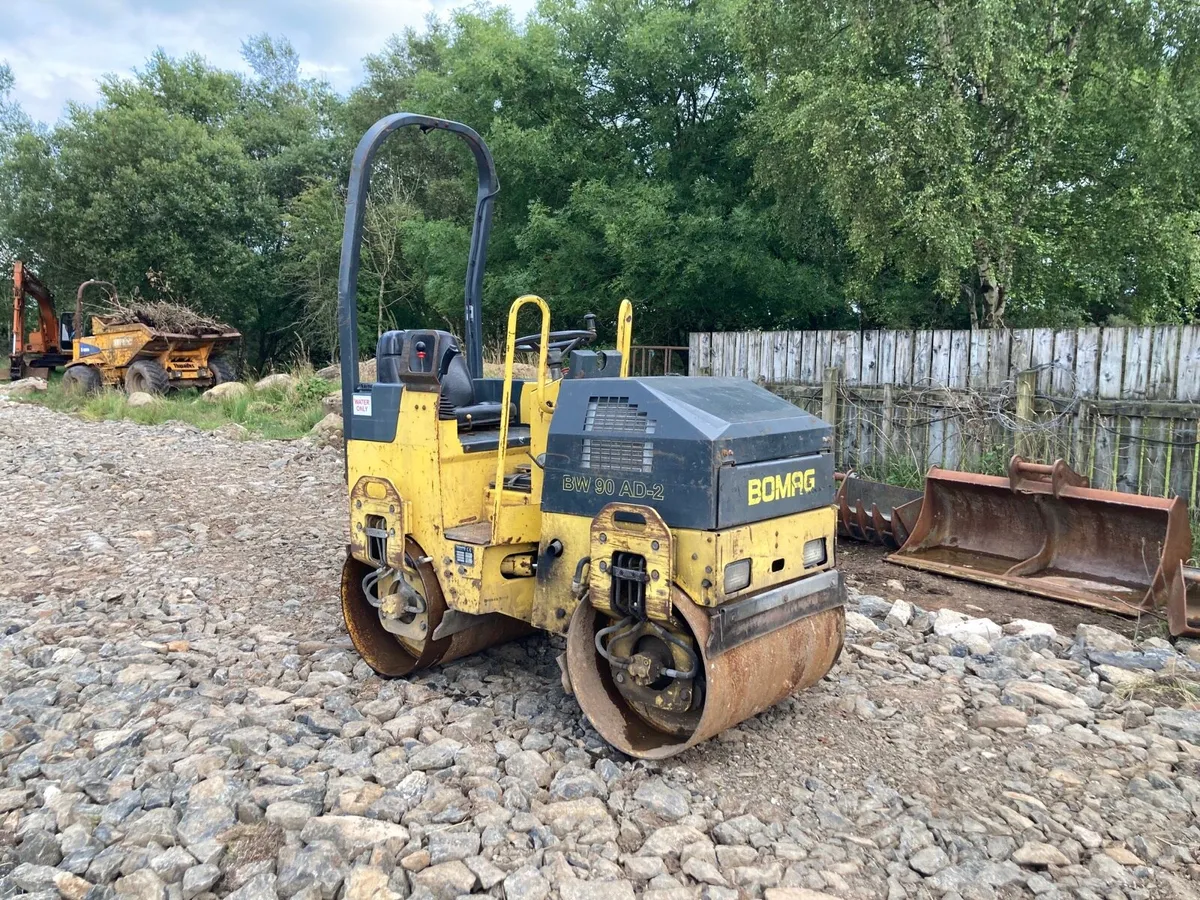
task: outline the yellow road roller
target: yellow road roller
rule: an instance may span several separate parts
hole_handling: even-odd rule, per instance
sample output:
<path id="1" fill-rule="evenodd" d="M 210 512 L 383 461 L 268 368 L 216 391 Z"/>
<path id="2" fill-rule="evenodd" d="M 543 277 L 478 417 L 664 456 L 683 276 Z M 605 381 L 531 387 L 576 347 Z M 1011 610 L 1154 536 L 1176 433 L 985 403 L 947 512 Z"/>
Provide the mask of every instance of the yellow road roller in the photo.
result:
<path id="1" fill-rule="evenodd" d="M 671 756 L 759 712 L 827 674 L 842 649 L 845 589 L 834 565 L 836 519 L 830 426 L 746 380 L 704 377 L 627 377 L 633 308 L 621 302 L 615 350 L 587 349 L 597 336 L 594 316 L 581 329 L 552 331 L 547 303 L 533 295 L 517 298 L 508 315 L 504 378 L 483 378 L 480 293 L 493 203 L 499 187 L 491 154 L 477 133 L 460 123 L 403 112 L 381 119 L 363 136 L 352 160 L 339 276 L 339 318 L 350 539 L 340 585 L 344 619 L 357 651 L 380 676 L 401 677 L 537 630 L 567 635 L 562 679 L 602 738 L 635 758 Z M 457 135 L 470 147 L 478 169 L 478 193 L 467 267 L 463 340 L 439 329 L 391 331 L 378 337 L 375 382 L 360 380 L 356 297 L 362 224 L 373 157 L 388 135 L 407 126 Z M 536 378 L 513 378 L 514 358 L 519 351 L 537 356 Z M 539 333 L 517 335 L 518 312 L 529 307 L 541 314 Z"/>

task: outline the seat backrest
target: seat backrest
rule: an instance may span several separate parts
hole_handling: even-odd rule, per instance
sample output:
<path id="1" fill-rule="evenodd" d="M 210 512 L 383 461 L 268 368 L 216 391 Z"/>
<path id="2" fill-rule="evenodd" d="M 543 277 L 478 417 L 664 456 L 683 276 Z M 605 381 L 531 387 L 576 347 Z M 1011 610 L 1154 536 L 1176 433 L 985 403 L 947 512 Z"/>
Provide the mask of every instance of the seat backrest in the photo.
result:
<path id="1" fill-rule="evenodd" d="M 398 330 L 392 330 L 383 333 L 378 339 L 376 357 L 376 381 L 382 383 L 396 384 L 401 382 L 400 374 L 403 363 L 404 348 L 407 332 Z"/>
<path id="2" fill-rule="evenodd" d="M 472 405 L 474 401 L 474 385 L 464 356 L 455 348 L 454 352 L 450 354 L 441 377 L 441 394 L 442 402 L 452 408 L 458 408 Z"/>

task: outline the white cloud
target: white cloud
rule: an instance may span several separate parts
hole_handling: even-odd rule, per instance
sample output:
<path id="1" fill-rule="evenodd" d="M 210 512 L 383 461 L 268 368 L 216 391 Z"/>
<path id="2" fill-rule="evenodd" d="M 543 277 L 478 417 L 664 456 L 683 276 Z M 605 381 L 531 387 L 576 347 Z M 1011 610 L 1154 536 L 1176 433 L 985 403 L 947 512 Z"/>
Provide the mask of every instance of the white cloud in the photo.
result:
<path id="1" fill-rule="evenodd" d="M 123 75 L 140 66 L 158 46 L 173 56 L 199 51 L 211 64 L 225 68 L 246 69 L 239 52 L 244 38 L 261 32 L 288 37 L 300 55 L 302 73 L 326 78 L 339 92 L 349 90 L 361 77 L 361 58 L 381 49 L 388 37 L 410 27 L 420 28 L 430 14 L 442 17 L 461 3 L 454 0 L 340 0 L 334 3 L 317 0 L 264 0 L 252 5 L 240 0 L 209 0 L 184 6 L 176 0 L 27 0 L 10 4 L 0 36 L 0 60 L 9 62 L 15 77 L 15 99 L 36 119 L 52 123 L 61 116 L 68 101 L 87 104 L 98 100 L 97 80 L 108 73 Z M 504 0 L 518 20 L 533 8 L 535 0 Z"/>

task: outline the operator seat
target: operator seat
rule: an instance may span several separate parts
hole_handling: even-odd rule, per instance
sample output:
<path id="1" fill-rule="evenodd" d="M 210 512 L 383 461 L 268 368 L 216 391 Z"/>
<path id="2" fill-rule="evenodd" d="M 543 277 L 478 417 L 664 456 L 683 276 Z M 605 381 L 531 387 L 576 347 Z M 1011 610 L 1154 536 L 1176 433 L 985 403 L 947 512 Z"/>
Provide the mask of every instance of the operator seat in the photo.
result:
<path id="1" fill-rule="evenodd" d="M 438 365 L 438 381 L 440 386 L 439 415 L 444 420 L 457 419 L 461 431 L 498 426 L 501 416 L 501 403 L 497 401 L 477 401 L 474 383 L 457 339 L 452 338 L 443 344 L 446 348 Z M 383 383 L 403 383 L 410 331 L 387 331 L 378 338 L 376 358 L 376 381 Z M 518 416 L 516 404 L 510 404 L 510 421 L 516 425 Z"/>

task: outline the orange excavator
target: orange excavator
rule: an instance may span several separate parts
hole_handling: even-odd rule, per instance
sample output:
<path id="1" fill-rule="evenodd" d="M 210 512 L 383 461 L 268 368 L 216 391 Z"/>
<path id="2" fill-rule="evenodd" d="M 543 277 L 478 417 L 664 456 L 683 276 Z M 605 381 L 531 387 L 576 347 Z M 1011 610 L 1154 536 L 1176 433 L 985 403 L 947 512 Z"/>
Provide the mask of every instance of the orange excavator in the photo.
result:
<path id="1" fill-rule="evenodd" d="M 70 313 L 57 314 L 53 296 L 49 290 L 21 261 L 16 261 L 13 271 L 13 298 L 12 343 L 10 355 L 9 378 L 15 380 L 66 365 L 72 360 L 72 345 L 75 329 L 74 315 Z M 26 312 L 28 298 L 36 299 L 38 311 L 38 330 L 27 331 Z"/>

